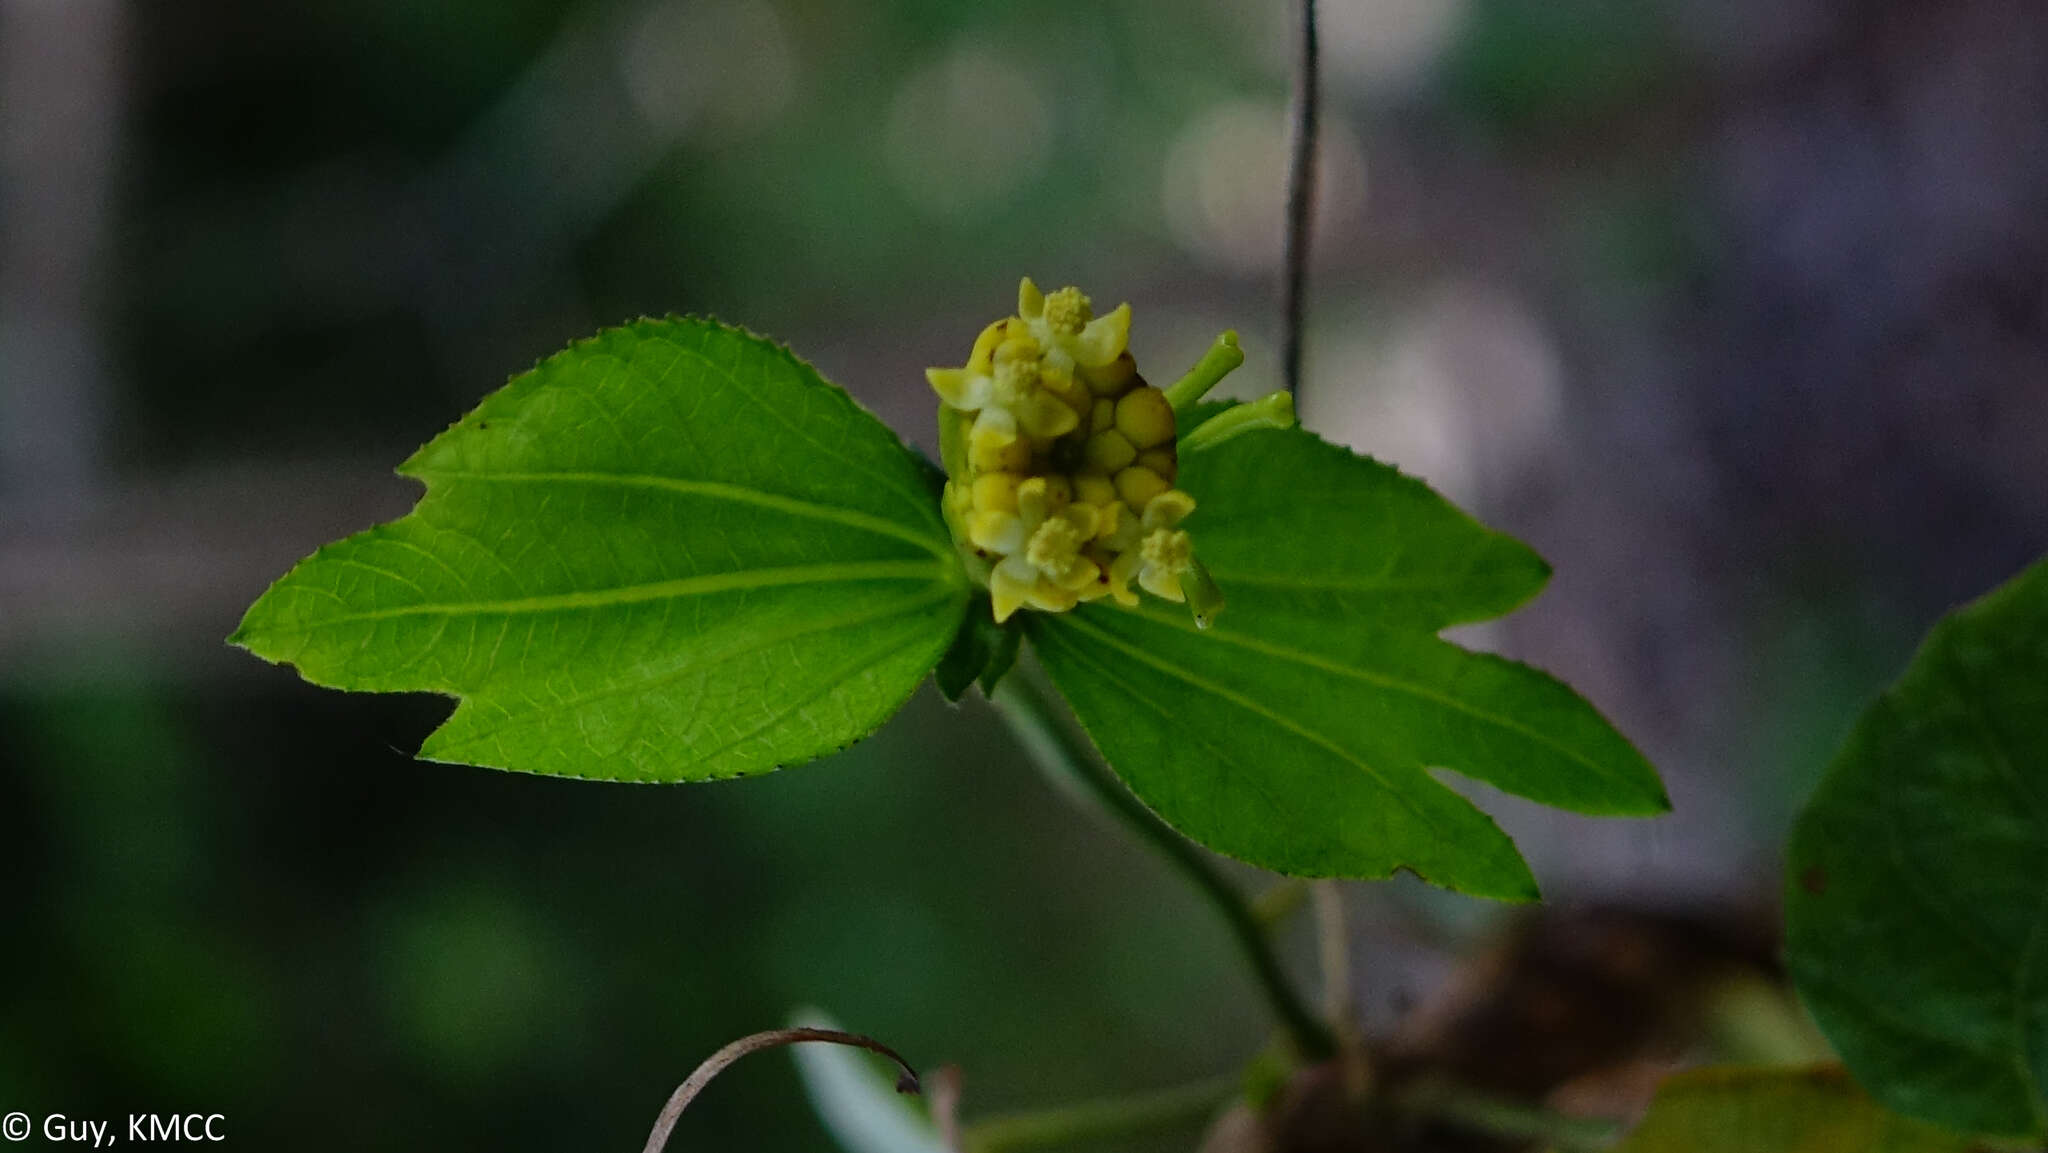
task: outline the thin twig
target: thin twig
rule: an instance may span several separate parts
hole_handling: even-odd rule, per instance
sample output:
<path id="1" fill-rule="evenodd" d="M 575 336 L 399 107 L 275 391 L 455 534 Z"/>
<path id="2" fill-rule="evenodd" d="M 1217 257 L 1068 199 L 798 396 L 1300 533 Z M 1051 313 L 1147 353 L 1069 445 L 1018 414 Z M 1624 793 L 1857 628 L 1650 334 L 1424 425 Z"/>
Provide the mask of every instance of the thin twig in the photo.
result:
<path id="1" fill-rule="evenodd" d="M 948 1064 L 936 1069 L 928 1079 L 927 1098 L 942 1147 L 952 1153 L 959 1153 L 963 1150 L 959 1111 L 962 1089 L 962 1071 L 958 1065 Z"/>
<path id="2" fill-rule="evenodd" d="M 1282 315 L 1283 325 L 1282 364 L 1284 385 L 1289 392 L 1298 395 L 1300 388 L 1307 270 L 1314 212 L 1320 109 L 1320 92 L 1315 0 L 1297 0 L 1299 16 L 1296 63 L 1291 113 L 1291 142 L 1283 255 Z"/>
<path id="3" fill-rule="evenodd" d="M 921 1090 L 916 1070 L 893 1049 L 867 1036 L 838 1030 L 814 1028 L 790 1028 L 757 1033 L 730 1043 L 701 1064 L 673 1093 L 657 1118 L 642 1153 L 661 1153 L 681 1114 L 712 1079 L 742 1057 L 770 1048 L 805 1042 L 824 1042 L 863 1048 L 880 1054 L 895 1062 L 903 1072 L 896 1086 L 901 1093 L 916 1093 Z"/>
<path id="4" fill-rule="evenodd" d="M 1348 926 L 1342 891 L 1337 882 L 1325 879 L 1314 882 L 1311 887 L 1318 932 L 1320 966 L 1322 971 L 1325 1015 L 1336 1022 L 1348 1021 L 1353 1007 L 1350 986 L 1350 956 Z"/>
<path id="5" fill-rule="evenodd" d="M 1339 882 L 1326 879 L 1311 883 L 1323 986 L 1324 1013 L 1336 1037 L 1344 1087 L 1353 1099 L 1363 1099 L 1371 1089 L 1371 1068 L 1357 1018 L 1348 920 L 1343 900 L 1343 890 Z"/>
<path id="6" fill-rule="evenodd" d="M 1241 893 L 1224 878 L 1201 852 L 1144 806 L 1096 757 L 1093 750 L 1064 724 L 1048 692 L 1022 670 L 1006 679 L 994 698 L 999 712 L 1043 767 L 1101 804 L 1171 863 L 1222 917 L 1288 1037 L 1304 1058 L 1321 1061 L 1336 1053 L 1336 1043 L 1327 1026 L 1303 1003 L 1270 947 L 1262 925 Z"/>

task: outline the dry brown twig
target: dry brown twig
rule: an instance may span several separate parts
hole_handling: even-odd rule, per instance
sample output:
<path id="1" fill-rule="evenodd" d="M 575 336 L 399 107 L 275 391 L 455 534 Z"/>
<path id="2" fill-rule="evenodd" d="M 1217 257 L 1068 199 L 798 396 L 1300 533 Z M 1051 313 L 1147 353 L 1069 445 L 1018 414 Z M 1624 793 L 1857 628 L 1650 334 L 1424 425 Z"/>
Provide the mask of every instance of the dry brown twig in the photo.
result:
<path id="1" fill-rule="evenodd" d="M 865 1035 L 830 1029 L 800 1027 L 761 1032 L 737 1040 L 720 1049 L 696 1068 L 673 1093 L 659 1114 L 642 1153 L 662 1153 L 677 1122 L 689 1105 L 716 1076 L 743 1057 L 766 1049 L 807 1042 L 833 1043 L 866 1049 L 884 1056 L 896 1063 L 902 1072 L 896 1085 L 899 1093 L 921 1093 L 921 1084 L 916 1070 L 893 1049 Z"/>

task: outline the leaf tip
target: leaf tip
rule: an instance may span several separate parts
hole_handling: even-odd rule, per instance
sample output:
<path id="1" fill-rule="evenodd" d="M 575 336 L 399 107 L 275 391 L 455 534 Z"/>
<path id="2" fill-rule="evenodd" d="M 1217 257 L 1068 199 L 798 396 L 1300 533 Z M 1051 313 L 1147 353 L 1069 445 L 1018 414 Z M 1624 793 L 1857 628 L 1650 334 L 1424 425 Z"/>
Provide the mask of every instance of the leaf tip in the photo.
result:
<path id="1" fill-rule="evenodd" d="M 1491 897 L 1507 904 L 1536 904 L 1543 900 L 1540 886 L 1533 873 L 1517 852 L 1516 856 L 1520 869 L 1498 892 L 1478 894 Z"/>
<path id="2" fill-rule="evenodd" d="M 267 590 L 245 612 L 237 626 L 224 640 L 224 644 L 244 651 L 267 662 L 276 663 L 280 658 L 270 651 L 270 635 L 259 620 L 259 616 L 270 596 Z"/>

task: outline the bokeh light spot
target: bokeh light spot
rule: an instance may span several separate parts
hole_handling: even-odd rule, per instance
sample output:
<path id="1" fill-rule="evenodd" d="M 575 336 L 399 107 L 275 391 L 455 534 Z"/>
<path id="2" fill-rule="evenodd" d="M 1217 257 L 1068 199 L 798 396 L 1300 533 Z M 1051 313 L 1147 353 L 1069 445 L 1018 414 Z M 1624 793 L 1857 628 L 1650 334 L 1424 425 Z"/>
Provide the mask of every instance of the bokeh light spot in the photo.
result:
<path id="1" fill-rule="evenodd" d="M 1276 268 L 1281 257 L 1289 140 L 1284 106 L 1245 101 L 1220 104 L 1195 117 L 1172 139 L 1163 171 L 1162 204 L 1172 236 L 1187 252 L 1220 269 L 1249 274 Z M 1361 210 L 1366 190 L 1365 155 L 1347 123 L 1327 109 L 1321 134 L 1316 227 L 1318 245 L 1334 241 Z"/>
<path id="2" fill-rule="evenodd" d="M 938 62 L 907 76 L 893 99 L 886 127 L 886 158 L 893 181 L 913 203 L 936 214 L 963 218 L 985 212 L 1037 176 L 1045 166 L 1053 138 L 1051 108 L 1038 80 L 1009 59 L 972 44 L 957 47 Z"/>

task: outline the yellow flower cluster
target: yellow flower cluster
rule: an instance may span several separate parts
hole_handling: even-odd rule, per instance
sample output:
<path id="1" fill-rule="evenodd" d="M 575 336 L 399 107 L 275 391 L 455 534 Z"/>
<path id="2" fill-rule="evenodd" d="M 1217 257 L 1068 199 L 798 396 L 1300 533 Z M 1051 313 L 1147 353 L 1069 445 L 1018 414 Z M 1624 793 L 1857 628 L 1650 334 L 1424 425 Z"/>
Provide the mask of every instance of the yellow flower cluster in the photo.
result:
<path id="1" fill-rule="evenodd" d="M 1097 318 L 1087 297 L 1072 286 L 1044 295 L 1027 277 L 1020 286 L 1017 315 L 995 322 L 982 331 L 964 368 L 928 370 L 927 376 L 943 403 L 941 418 L 949 478 L 944 499 L 947 521 L 990 590 L 996 620 L 1003 621 L 1023 606 L 1056 613 L 1107 596 L 1129 606 L 1139 602 L 1131 584 L 1171 601 L 1184 601 L 1183 580 L 1195 567 L 1191 538 L 1179 525 L 1196 507 L 1193 498 L 1178 489 L 1176 414 L 1164 393 L 1144 383 L 1128 350 L 1129 305 Z"/>

